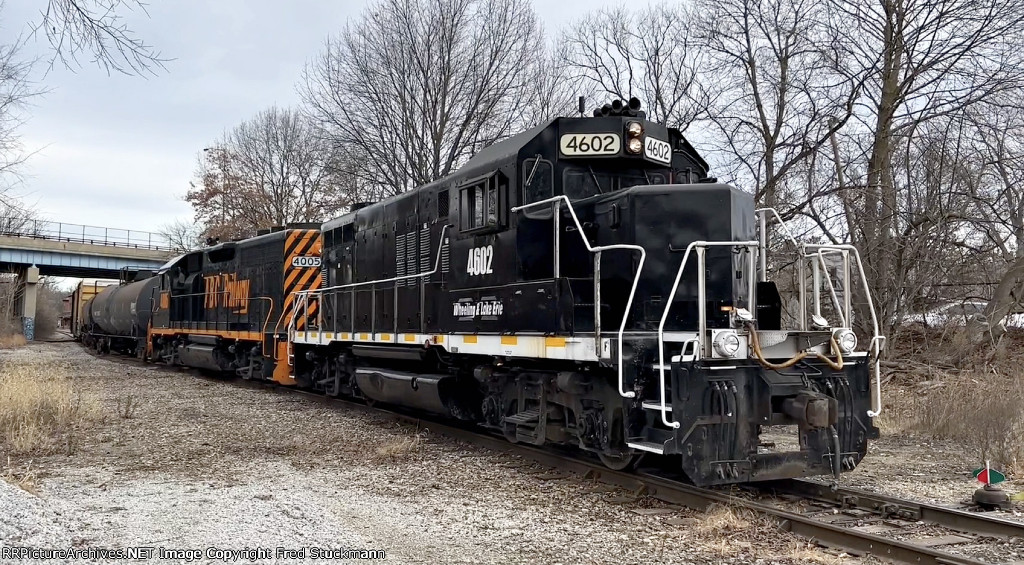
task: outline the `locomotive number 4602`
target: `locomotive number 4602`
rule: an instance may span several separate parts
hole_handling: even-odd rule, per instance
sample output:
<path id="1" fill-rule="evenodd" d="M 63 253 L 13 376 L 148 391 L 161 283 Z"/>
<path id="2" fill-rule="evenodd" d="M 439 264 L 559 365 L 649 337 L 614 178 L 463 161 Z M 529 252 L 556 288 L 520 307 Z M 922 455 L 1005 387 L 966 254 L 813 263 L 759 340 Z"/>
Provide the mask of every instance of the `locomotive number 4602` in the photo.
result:
<path id="1" fill-rule="evenodd" d="M 483 275 L 492 273 L 493 248 L 490 244 L 486 246 L 476 247 L 469 250 L 467 266 L 467 273 L 470 275 Z"/>
<path id="2" fill-rule="evenodd" d="M 664 141 L 651 137 L 647 137 L 644 149 L 644 154 L 646 158 L 660 163 L 667 164 L 671 163 L 672 154 L 671 145 Z"/>
<path id="3" fill-rule="evenodd" d="M 600 133 L 596 134 L 565 134 L 560 137 L 560 150 L 563 155 L 573 156 L 615 155 L 619 153 L 621 146 L 621 141 L 619 135 L 610 133 Z"/>

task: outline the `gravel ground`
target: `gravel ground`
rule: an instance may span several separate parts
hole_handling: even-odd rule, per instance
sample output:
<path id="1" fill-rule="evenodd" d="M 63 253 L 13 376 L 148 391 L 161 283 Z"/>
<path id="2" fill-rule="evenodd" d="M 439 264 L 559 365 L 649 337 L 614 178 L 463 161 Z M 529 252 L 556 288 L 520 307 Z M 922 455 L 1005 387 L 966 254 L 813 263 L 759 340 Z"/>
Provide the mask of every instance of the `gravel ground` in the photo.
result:
<path id="1" fill-rule="evenodd" d="M 867 563 L 810 546 L 806 541 L 777 531 L 772 523 L 722 508 L 705 514 L 668 507 L 659 502 L 552 473 L 513 456 L 486 451 L 354 409 L 319 403 L 302 395 L 249 388 L 149 366 L 131 365 L 92 356 L 74 343 L 41 343 L 0 353 L 1 363 L 16 363 L 32 357 L 70 366 L 77 389 L 100 404 L 104 418 L 79 434 L 72 452 L 11 458 L 9 472 L 32 468 L 37 496 L 0 481 L 0 547 L 69 548 L 89 549 L 146 546 L 180 549 L 219 549 L 269 548 L 271 558 L 234 560 L 241 563 L 289 563 L 306 561 L 294 557 L 272 558 L 275 548 L 332 548 L 384 550 L 390 563 Z M 164 556 L 167 563 L 224 563 L 231 559 L 204 556 L 194 560 Z M 116 561 L 95 558 L 55 560 L 46 562 L 109 563 Z"/>
<path id="2" fill-rule="evenodd" d="M 9 478 L 30 469 L 36 495 L 0 480 L 0 546 L 86 549 L 146 546 L 192 550 L 266 548 L 272 558 L 248 559 L 246 555 L 162 559 L 174 563 L 290 563 L 310 560 L 274 556 L 277 547 L 385 550 L 387 563 L 867 563 L 809 546 L 805 541 L 777 532 L 770 522 L 721 509 L 704 515 L 563 476 L 511 456 L 488 452 L 384 418 L 282 391 L 253 389 L 170 370 L 93 357 L 75 343 L 41 343 L 0 353 L 0 363 L 19 363 L 29 358 L 68 367 L 84 399 L 97 401 L 102 418 L 79 433 L 71 451 L 10 458 L 0 450 Z M 868 458 L 855 472 L 844 475 L 844 484 L 952 506 L 967 501 L 977 486 L 969 472 L 976 464 L 961 445 L 893 434 L 871 444 Z M 37 562 L 111 563 L 117 560 L 70 558 Z M 1020 506 L 1002 516 L 1024 520 Z"/>

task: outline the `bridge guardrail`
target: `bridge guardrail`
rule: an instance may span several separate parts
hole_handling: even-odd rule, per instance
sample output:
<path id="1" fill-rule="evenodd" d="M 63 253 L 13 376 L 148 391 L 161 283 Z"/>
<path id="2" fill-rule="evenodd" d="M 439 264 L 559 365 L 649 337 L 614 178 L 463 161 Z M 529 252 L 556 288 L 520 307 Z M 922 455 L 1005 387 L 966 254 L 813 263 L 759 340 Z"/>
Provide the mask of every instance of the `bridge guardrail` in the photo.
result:
<path id="1" fill-rule="evenodd" d="M 161 234 L 136 230 L 129 230 L 47 221 L 37 221 L 33 220 L 17 226 L 0 226 L 0 236 L 9 236 L 117 247 L 171 252 L 173 248 L 167 238 Z"/>

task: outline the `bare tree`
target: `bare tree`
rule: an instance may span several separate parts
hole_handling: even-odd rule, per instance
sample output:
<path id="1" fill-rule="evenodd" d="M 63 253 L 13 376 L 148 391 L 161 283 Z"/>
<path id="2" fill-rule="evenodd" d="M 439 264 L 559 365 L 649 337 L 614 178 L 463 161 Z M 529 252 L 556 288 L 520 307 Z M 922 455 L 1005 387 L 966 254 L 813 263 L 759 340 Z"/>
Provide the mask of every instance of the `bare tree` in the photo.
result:
<path id="1" fill-rule="evenodd" d="M 186 253 L 201 248 L 204 243 L 204 239 L 203 234 L 205 230 L 201 224 L 192 221 L 182 220 L 176 220 L 159 227 L 157 233 L 165 238 L 175 253 Z"/>
<path id="2" fill-rule="evenodd" d="M 1022 60 L 1018 43 L 1024 31 L 1024 2 L 1017 0 L 831 0 L 832 24 L 837 31 L 836 57 L 850 72 L 864 75 L 867 95 L 857 114 L 861 122 L 866 160 L 854 182 L 864 188 L 846 200 L 850 236 L 864 255 L 872 290 L 885 320 L 898 324 L 903 289 L 892 284 L 899 271 L 919 259 L 910 255 L 912 236 L 930 237 L 918 228 L 949 219 L 958 212 L 909 198 L 896 179 L 899 169 L 896 159 L 925 123 L 949 117 L 997 94 L 1022 86 Z"/>
<path id="3" fill-rule="evenodd" d="M 146 3 L 140 0 L 48 0 L 35 31 L 42 31 L 49 42 L 54 53 L 54 61 L 58 60 L 69 67 L 85 56 L 108 72 L 112 71 L 128 74 L 142 74 L 162 67 L 166 61 L 154 49 L 132 33 L 122 17 L 125 11 L 146 11 Z"/>
<path id="4" fill-rule="evenodd" d="M 257 229 L 297 222 L 320 222 L 348 206 L 350 196 L 337 181 L 331 164 L 335 162 L 329 142 L 298 110 L 284 110 L 272 107 L 229 131 L 220 143 L 202 152 L 196 181 L 185 197 L 195 210 L 196 220 L 206 226 L 207 236 L 229 239 L 253 235 Z"/>
<path id="5" fill-rule="evenodd" d="M 634 12 L 621 8 L 598 10 L 575 22 L 562 35 L 560 49 L 562 59 L 569 71 L 590 94 L 625 99 L 635 96 L 644 102 L 652 119 L 683 129 L 706 110 L 713 97 L 709 87 L 714 83 L 703 83 L 697 79 L 707 63 L 707 50 L 690 25 L 700 10 L 687 4 L 670 6 L 665 4 L 658 4 Z"/>
<path id="6" fill-rule="evenodd" d="M 12 235 L 27 236 L 36 235 L 39 216 L 36 210 L 32 207 L 23 203 L 9 191 L 0 193 L 0 235 Z"/>
<path id="7" fill-rule="evenodd" d="M 805 208 L 819 195 L 813 184 L 805 182 L 808 164 L 852 115 L 861 85 L 856 79 L 837 72 L 828 48 L 833 39 L 827 27 L 825 13 L 819 2 L 812 0 L 721 0 L 702 13 L 699 21 L 701 38 L 707 42 L 711 60 L 709 71 L 720 80 L 721 92 L 712 103 L 706 122 L 710 124 L 727 169 L 740 184 L 751 186 L 760 205 L 782 208 L 784 216 Z"/>
<path id="8" fill-rule="evenodd" d="M 513 128 L 517 130 L 527 129 L 557 117 L 575 115 L 579 110 L 577 102 L 579 96 L 586 96 L 587 92 L 578 90 L 577 83 L 571 75 L 571 70 L 560 55 L 556 52 L 555 47 L 539 55 L 530 70 L 532 75 L 527 81 L 527 89 L 524 94 L 522 102 L 517 109 Z"/>
<path id="9" fill-rule="evenodd" d="M 34 28 L 34 33 L 42 32 L 48 39 L 53 53 L 52 63 L 59 60 L 68 66 L 86 57 L 108 71 L 113 70 L 128 74 L 141 74 L 163 66 L 164 60 L 149 46 L 133 34 L 121 18 L 124 11 L 145 10 L 145 4 L 139 0 L 48 0 Z M 22 112 L 28 99 L 42 93 L 42 88 L 28 80 L 35 61 L 19 57 L 19 53 L 26 38 L 18 37 L 0 45 L 0 203 L 11 209 L 26 208 L 11 191 L 11 179 L 16 179 L 17 167 L 27 158 L 22 152 L 17 130 L 23 121 Z M 5 4 L 0 0 L 0 14 Z"/>
<path id="10" fill-rule="evenodd" d="M 1010 314 L 1024 310 L 1024 144 L 1021 140 L 1024 133 L 1024 92 L 1018 91 L 999 95 L 987 103 L 979 104 L 965 112 L 978 158 L 977 178 L 970 195 L 974 206 L 973 220 L 976 238 L 991 246 L 992 252 L 985 257 L 986 261 L 973 260 L 975 271 L 980 271 L 991 286 L 991 292 L 976 292 L 989 299 L 982 317 L 971 319 L 967 327 L 968 338 L 973 342 L 998 342 L 1006 330 L 1004 320 Z"/>
<path id="11" fill-rule="evenodd" d="M 378 185 L 391 195 L 447 175 L 480 148 L 508 135 L 528 94 L 532 67 L 542 50 L 542 34 L 532 7 L 518 0 L 382 0 L 370 7 L 358 21 L 348 24 L 338 37 L 329 39 L 320 55 L 306 68 L 301 89 L 309 114 L 329 132 L 337 145 L 356 148 L 365 160 L 361 173 L 368 183 Z"/>
<path id="12" fill-rule="evenodd" d="M 28 99 L 36 93 L 29 83 L 28 76 L 31 69 L 31 62 L 19 59 L 20 41 L 14 43 L 0 46 L 0 179 L 8 177 L 23 160 L 17 130 L 22 122 L 20 113 Z M 0 3 L 0 11 L 2 11 L 2 3 Z"/>

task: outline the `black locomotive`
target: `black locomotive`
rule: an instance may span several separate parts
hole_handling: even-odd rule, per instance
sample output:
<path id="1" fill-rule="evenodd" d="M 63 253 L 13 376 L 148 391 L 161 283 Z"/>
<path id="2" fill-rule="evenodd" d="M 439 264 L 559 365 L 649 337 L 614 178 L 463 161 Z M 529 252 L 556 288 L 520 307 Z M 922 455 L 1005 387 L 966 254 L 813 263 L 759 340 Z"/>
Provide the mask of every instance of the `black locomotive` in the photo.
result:
<path id="1" fill-rule="evenodd" d="M 453 175 L 383 202 L 360 206 L 319 228 L 297 226 L 189 253 L 170 262 L 154 277 L 104 290 L 91 301 L 82 340 L 142 357 L 398 405 L 477 423 L 520 443 L 571 445 L 595 454 L 611 468 L 627 468 L 646 452 L 674 456 L 694 484 L 705 485 L 838 473 L 857 466 L 877 431 L 871 420 L 878 408 L 877 359 L 882 343 L 866 286 L 857 298 L 867 301 L 874 331 L 866 348 L 859 348 L 852 327 L 853 273 L 861 271 L 859 258 L 852 246 L 794 244 L 797 299 L 785 301 L 768 275 L 766 232 L 774 211 L 756 210 L 751 196 L 708 177 L 708 165 L 678 131 L 647 120 L 635 100 L 608 105 L 589 118 L 559 118 L 482 150 Z M 794 313 L 792 328 L 783 326 L 784 303 Z M 779 430 L 790 430 L 790 445 L 775 439 Z"/>
<path id="2" fill-rule="evenodd" d="M 876 436 L 870 370 L 884 341 L 875 329 L 865 352 L 851 329 L 852 272 L 860 260 L 850 246 L 796 246 L 801 282 L 813 268 L 811 295 L 801 287 L 793 329 L 782 327 L 783 300 L 775 284 L 767 280 L 765 232 L 773 211 L 756 209 L 751 195 L 709 179 L 707 164 L 679 131 L 646 120 L 636 100 L 604 107 L 588 118 L 559 118 L 484 149 L 451 176 L 387 200 L 361 207 L 322 226 L 324 289 L 297 293 L 292 335 L 296 382 L 335 395 L 353 395 L 472 421 L 504 433 L 509 441 L 572 445 L 596 454 L 609 466 L 624 469 L 645 453 L 675 455 L 693 483 L 704 485 L 826 474 L 851 469 L 866 455 L 867 440 Z M 793 446 L 773 446 L 767 432 L 793 431 Z M 821 314 L 830 307 L 840 323 L 830 324 Z M 823 288 L 833 300 L 822 307 Z"/>

